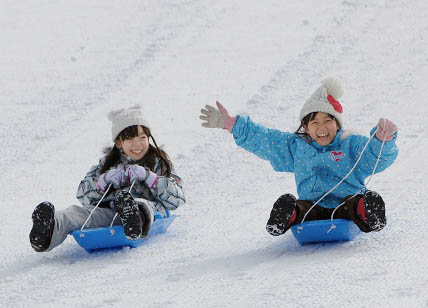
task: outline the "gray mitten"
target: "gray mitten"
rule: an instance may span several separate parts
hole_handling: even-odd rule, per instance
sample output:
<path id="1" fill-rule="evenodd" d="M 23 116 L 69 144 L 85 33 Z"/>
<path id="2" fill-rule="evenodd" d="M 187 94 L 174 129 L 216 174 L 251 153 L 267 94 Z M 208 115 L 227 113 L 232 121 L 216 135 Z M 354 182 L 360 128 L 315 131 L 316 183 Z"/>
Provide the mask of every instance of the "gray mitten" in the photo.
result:
<path id="1" fill-rule="evenodd" d="M 205 109 L 201 109 L 202 116 L 201 114 L 200 119 L 204 121 L 207 121 L 202 123 L 202 126 L 208 128 L 223 128 L 224 126 L 224 118 L 222 114 L 215 108 L 209 105 L 205 105 Z"/>
<path id="2" fill-rule="evenodd" d="M 229 115 L 227 110 L 217 101 L 216 104 L 218 109 L 215 108 L 209 105 L 204 106 L 207 109 L 201 109 L 201 114 L 200 119 L 204 121 L 202 124 L 203 127 L 212 128 L 221 128 L 226 129 L 231 133 L 237 118 Z"/>
<path id="3" fill-rule="evenodd" d="M 119 188 L 124 185 L 123 179 L 124 171 L 121 165 L 119 165 L 117 169 L 110 169 L 109 171 L 105 173 L 100 175 L 97 182 L 98 187 L 103 193 L 107 189 L 110 184 L 112 184 L 114 188 L 118 189 Z"/>

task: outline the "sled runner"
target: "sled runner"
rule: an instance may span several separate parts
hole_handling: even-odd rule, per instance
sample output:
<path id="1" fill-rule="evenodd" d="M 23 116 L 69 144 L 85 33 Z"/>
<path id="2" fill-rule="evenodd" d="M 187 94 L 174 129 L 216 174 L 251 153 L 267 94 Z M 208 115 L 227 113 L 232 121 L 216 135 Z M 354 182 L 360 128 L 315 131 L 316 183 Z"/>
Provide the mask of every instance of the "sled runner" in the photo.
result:
<path id="1" fill-rule="evenodd" d="M 177 216 L 175 215 L 171 215 L 167 209 L 165 218 L 159 213 L 155 213 L 154 217 L 154 221 L 148 237 L 131 240 L 125 236 L 123 226 L 116 226 L 77 230 L 71 232 L 77 243 L 88 252 L 93 252 L 97 250 L 110 249 L 128 247 L 135 248 L 143 244 L 145 240 L 153 236 L 166 232 L 169 226 Z"/>
<path id="2" fill-rule="evenodd" d="M 294 236 L 301 246 L 302 245 L 313 243 L 331 242 L 342 241 L 350 241 L 361 231 L 351 220 L 341 219 L 335 219 L 331 220 L 330 219 L 326 220 L 319 220 L 309 221 L 298 224 L 291 227 L 292 232 Z"/>

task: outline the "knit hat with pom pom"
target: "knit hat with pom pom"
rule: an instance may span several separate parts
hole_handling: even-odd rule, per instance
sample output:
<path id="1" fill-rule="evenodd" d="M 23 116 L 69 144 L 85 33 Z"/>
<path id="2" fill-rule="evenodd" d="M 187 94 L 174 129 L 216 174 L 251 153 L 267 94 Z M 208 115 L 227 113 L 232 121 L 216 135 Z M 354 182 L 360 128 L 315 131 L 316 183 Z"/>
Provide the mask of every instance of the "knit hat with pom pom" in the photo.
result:
<path id="1" fill-rule="evenodd" d="M 305 116 L 313 112 L 321 112 L 329 114 L 335 117 L 339 123 L 341 127 L 343 126 L 342 119 L 342 106 L 338 100 L 343 94 L 343 91 L 339 81 L 331 77 L 330 77 L 322 81 L 321 85 L 304 104 L 301 110 L 299 118 L 301 122 Z"/>
<path id="2" fill-rule="evenodd" d="M 114 110 L 108 113 L 108 118 L 112 123 L 112 141 L 114 142 L 121 131 L 130 126 L 138 125 L 142 125 L 147 127 L 147 124 L 143 117 L 143 115 L 140 104 L 127 109 L 123 109 Z"/>

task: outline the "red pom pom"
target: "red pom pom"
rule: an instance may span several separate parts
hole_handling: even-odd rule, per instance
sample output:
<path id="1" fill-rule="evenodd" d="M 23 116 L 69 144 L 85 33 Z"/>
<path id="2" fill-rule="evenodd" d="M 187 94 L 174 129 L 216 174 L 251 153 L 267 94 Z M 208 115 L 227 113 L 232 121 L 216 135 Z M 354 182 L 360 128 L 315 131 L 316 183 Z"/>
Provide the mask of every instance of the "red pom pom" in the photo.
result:
<path id="1" fill-rule="evenodd" d="M 329 95 L 328 94 L 327 98 L 330 103 L 333 107 L 338 113 L 342 113 L 343 109 L 342 110 L 342 106 L 333 96 Z"/>

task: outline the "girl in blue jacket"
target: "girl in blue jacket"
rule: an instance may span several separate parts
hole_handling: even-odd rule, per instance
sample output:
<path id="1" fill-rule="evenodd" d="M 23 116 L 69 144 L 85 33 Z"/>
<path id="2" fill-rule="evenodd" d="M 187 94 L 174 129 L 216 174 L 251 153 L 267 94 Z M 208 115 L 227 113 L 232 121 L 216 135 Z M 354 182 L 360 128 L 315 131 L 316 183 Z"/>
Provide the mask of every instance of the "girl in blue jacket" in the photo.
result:
<path id="1" fill-rule="evenodd" d="M 294 172 L 297 188 L 298 200 L 291 194 L 283 194 L 274 204 L 265 229 L 274 236 L 282 235 L 293 225 L 305 220 L 329 219 L 334 211 L 334 218 L 350 219 L 364 232 L 379 231 L 386 225 L 385 204 L 380 195 L 365 188 L 364 180 L 372 174 L 383 171 L 395 161 L 398 151 L 395 141 L 397 137 L 397 127 L 391 120 L 380 118 L 378 125 L 371 130 L 372 139 L 359 135 L 353 135 L 342 131 L 342 107 L 338 99 L 342 96 L 343 92 L 339 82 L 332 78 L 327 78 L 305 103 L 300 113 L 300 127 L 293 133 L 267 128 L 254 122 L 247 116 L 238 115 L 232 118 L 223 106 L 217 101 L 217 109 L 208 105 L 201 112 L 202 126 L 209 128 L 223 128 L 232 133 L 237 145 L 265 160 L 269 160 L 274 170 L 281 172 Z"/>

